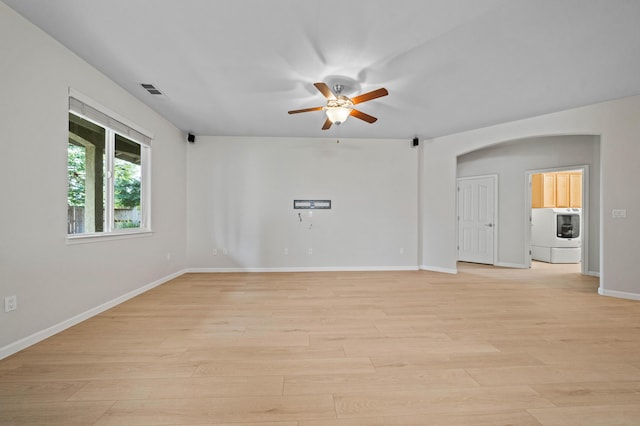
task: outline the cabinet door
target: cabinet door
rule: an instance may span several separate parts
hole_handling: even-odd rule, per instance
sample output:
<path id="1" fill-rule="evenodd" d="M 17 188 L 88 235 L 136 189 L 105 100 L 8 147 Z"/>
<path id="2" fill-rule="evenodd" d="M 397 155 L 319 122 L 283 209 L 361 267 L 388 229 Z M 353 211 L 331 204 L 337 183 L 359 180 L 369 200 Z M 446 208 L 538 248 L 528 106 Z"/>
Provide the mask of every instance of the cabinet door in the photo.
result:
<path id="1" fill-rule="evenodd" d="M 570 175 L 567 173 L 556 173 L 556 207 L 563 208 L 570 207 Z"/>
<path id="2" fill-rule="evenodd" d="M 556 207 L 556 178 L 555 174 L 551 173 L 543 173 L 543 208 L 551 208 Z"/>
<path id="3" fill-rule="evenodd" d="M 532 208 L 543 208 L 543 191 L 542 174 L 533 174 L 532 177 Z"/>
<path id="4" fill-rule="evenodd" d="M 569 207 L 581 208 L 582 192 L 582 173 L 571 173 L 569 177 L 569 183 L 570 203 Z"/>

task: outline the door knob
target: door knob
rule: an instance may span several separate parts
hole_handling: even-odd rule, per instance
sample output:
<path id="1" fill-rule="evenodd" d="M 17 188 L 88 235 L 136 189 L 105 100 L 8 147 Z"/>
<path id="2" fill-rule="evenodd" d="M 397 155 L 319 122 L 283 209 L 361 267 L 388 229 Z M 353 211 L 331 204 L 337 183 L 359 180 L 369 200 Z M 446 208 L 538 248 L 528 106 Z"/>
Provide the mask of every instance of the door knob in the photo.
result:
<path id="1" fill-rule="evenodd" d="M 492 223 L 488 223 L 490 224 L 486 224 L 485 226 L 490 227 L 490 228 L 494 226 Z"/>

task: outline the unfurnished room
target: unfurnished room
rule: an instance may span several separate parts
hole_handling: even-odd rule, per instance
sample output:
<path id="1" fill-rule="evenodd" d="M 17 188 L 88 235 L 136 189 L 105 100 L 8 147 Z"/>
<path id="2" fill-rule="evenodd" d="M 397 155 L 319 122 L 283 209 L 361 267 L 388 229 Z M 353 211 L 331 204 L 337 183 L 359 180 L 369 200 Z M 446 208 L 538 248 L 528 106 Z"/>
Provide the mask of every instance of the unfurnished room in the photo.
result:
<path id="1" fill-rule="evenodd" d="M 159 0 L 0 0 L 0 179 L 0 425 L 434 426 L 438 425 L 640 425 L 640 198 L 635 184 L 640 181 L 640 9 L 639 0 L 435 0 L 431 1 Z"/>

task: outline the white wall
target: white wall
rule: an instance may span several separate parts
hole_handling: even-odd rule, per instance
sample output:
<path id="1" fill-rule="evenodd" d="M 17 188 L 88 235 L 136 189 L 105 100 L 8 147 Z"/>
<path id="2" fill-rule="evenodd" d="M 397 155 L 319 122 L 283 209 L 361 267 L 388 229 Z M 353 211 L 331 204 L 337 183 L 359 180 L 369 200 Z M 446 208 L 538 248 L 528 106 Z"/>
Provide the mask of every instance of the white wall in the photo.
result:
<path id="1" fill-rule="evenodd" d="M 71 323 L 73 319 L 143 287 L 157 282 L 185 268 L 186 238 L 186 194 L 186 152 L 184 138 L 177 129 L 69 51 L 0 2 L 0 128 L 1 132 L 0 179 L 0 303 L 9 295 L 18 295 L 18 311 L 6 313 L 0 308 L 0 358 Z M 68 90 L 70 86 L 154 134 L 152 161 L 152 209 L 153 235 L 141 238 L 72 245 L 66 244 L 66 198 L 68 118 Z"/>
<path id="2" fill-rule="evenodd" d="M 418 151 L 408 140 L 362 140 L 308 139 L 220 137 L 198 137 L 196 143 L 188 146 L 188 262 L 191 268 L 222 270 L 310 270 L 333 269 L 418 269 Z M 293 210 L 293 199 L 328 199 L 332 201 L 332 210 L 314 210 L 311 218 L 307 210 Z"/>
<path id="3" fill-rule="evenodd" d="M 600 290 L 603 294 L 640 299 L 640 282 L 637 277 L 636 267 L 640 262 L 640 241 L 637 237 L 640 229 L 640 197 L 632 195 L 637 193 L 636 182 L 640 181 L 640 168 L 637 163 L 640 155 L 640 96 L 636 96 L 490 127 L 434 139 L 424 145 L 424 170 L 421 189 L 423 198 L 423 250 L 422 263 L 425 268 L 452 272 L 456 272 L 456 224 L 455 220 L 456 204 L 456 158 L 460 155 L 501 142 L 530 137 L 554 135 L 600 135 L 601 177 L 601 239 Z M 613 219 L 611 213 L 612 209 L 627 209 L 627 219 Z M 437 205 L 432 204 L 432 200 L 439 200 Z"/>
<path id="4" fill-rule="evenodd" d="M 525 247 L 527 226 L 524 220 L 527 190 L 527 172 L 544 169 L 587 165 L 589 177 L 589 209 L 588 272 L 595 274 L 599 273 L 599 251 L 600 171 L 599 136 L 557 136 L 523 139 L 499 144 L 471 152 L 458 157 L 457 174 L 458 178 L 492 174 L 498 174 L 498 219 L 497 223 L 498 243 L 497 265 L 523 267 L 528 265 Z"/>

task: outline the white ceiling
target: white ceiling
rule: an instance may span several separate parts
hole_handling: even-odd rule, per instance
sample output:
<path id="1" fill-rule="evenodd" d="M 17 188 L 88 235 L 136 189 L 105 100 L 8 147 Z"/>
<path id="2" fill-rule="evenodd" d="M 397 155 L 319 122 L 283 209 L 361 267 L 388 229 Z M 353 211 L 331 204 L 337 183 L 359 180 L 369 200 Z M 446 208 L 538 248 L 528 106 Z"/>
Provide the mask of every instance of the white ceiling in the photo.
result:
<path id="1" fill-rule="evenodd" d="M 439 136 L 640 93 L 640 0 L 224 0 L 2 0 L 180 128 L 198 135 L 226 135 L 298 137 L 426 138 Z M 331 81 L 342 75 L 360 93 L 385 86 L 390 95 L 358 105 L 358 109 L 380 119 L 371 125 L 352 117 L 338 128 L 320 131 L 324 118 L 322 111 L 288 115 L 288 110 L 324 105 L 324 97 L 311 85 L 317 81 Z M 139 83 L 153 83 L 166 96 L 156 99 L 141 88 Z"/>

